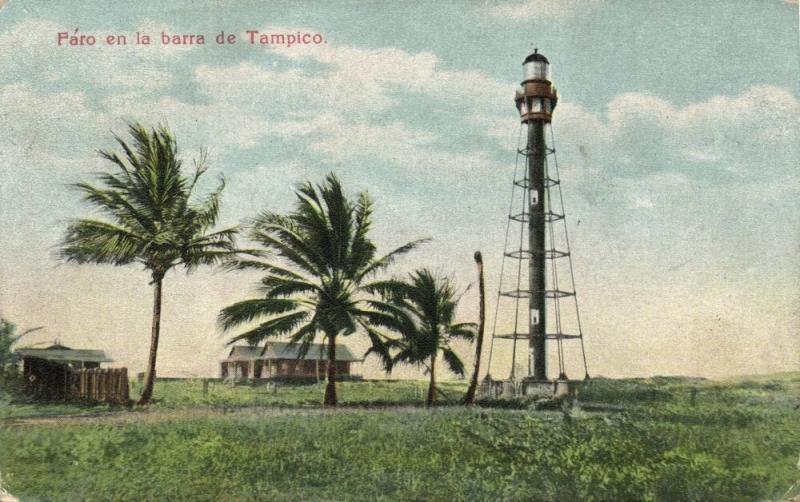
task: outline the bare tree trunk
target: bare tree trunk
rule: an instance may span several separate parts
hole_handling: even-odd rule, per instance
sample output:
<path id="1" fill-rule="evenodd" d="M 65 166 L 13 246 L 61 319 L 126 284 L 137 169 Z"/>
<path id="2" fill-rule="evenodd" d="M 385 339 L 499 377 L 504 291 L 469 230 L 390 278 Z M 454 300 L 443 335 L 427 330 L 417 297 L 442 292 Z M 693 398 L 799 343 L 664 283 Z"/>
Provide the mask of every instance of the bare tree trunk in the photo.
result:
<path id="1" fill-rule="evenodd" d="M 485 327 L 485 289 L 484 274 L 482 258 L 480 251 L 475 251 L 474 258 L 478 268 L 479 280 L 479 324 L 476 344 L 476 348 L 474 366 L 472 377 L 464 399 L 465 406 L 472 406 L 474 403 L 478 380 L 478 376 L 480 369 L 480 363 Z"/>
<path id="2" fill-rule="evenodd" d="M 153 273 L 154 285 L 154 298 L 150 350 L 148 360 L 148 366 L 144 386 L 141 395 L 137 404 L 141 406 L 149 404 L 151 400 L 154 384 L 156 372 L 156 362 L 160 331 L 163 274 Z"/>
<path id="3" fill-rule="evenodd" d="M 436 353 L 431 357 L 430 374 L 430 381 L 429 386 L 426 403 L 426 406 L 430 407 L 434 404 L 436 388 L 435 387 L 435 373 Z"/>
<path id="4" fill-rule="evenodd" d="M 328 335 L 328 358 L 327 381 L 324 399 L 324 406 L 327 408 L 335 408 L 337 404 L 336 383 L 336 354 L 335 335 Z"/>

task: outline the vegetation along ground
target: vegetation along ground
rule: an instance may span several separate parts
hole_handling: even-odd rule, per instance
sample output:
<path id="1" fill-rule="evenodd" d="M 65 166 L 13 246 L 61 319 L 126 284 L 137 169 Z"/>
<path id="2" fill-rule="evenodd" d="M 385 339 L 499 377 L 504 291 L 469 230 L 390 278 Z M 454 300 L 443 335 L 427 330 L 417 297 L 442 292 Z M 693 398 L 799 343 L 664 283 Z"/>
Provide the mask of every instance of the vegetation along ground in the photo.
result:
<path id="1" fill-rule="evenodd" d="M 158 381 L 156 394 L 162 398 L 146 411 L 131 411 L 100 406 L 3 404 L 0 431 L 0 471 L 5 488 L 23 500 L 443 500 L 780 500 L 798 480 L 800 372 L 719 382 L 680 378 L 593 380 L 581 388 L 576 407 L 544 411 L 522 401 L 500 403 L 486 402 L 469 410 L 453 404 L 427 409 L 417 405 L 424 399 L 425 382 L 347 382 L 340 384 L 341 406 L 336 412 L 322 409 L 318 387 L 278 387 L 213 383 L 204 397 L 202 381 Z M 91 422 L 42 420 L 47 415 L 93 415 Z M 461 383 L 445 383 L 444 391 L 455 398 L 466 387 Z M 138 419 L 156 415 L 158 420 Z"/>

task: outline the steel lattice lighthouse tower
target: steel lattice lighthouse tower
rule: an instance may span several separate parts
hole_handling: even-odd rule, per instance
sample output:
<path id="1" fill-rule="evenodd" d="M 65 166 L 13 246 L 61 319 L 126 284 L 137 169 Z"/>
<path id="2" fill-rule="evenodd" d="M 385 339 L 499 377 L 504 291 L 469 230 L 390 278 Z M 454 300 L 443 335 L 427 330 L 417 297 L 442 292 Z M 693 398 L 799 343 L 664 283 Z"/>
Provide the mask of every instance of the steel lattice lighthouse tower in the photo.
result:
<path id="1" fill-rule="evenodd" d="M 522 123 L 527 125 L 527 144 L 524 154 L 527 158 L 527 174 L 529 181 L 528 247 L 530 331 L 529 343 L 533 378 L 545 381 L 547 377 L 546 358 L 546 323 L 547 315 L 545 294 L 546 290 L 545 271 L 545 226 L 546 221 L 545 196 L 545 149 L 544 126 L 551 121 L 553 111 L 557 103 L 556 89 L 548 79 L 549 60 L 537 51 L 525 58 L 523 65 L 525 79 L 515 97 Z"/>
<path id="2" fill-rule="evenodd" d="M 543 382 L 548 380 L 548 361 L 553 356 L 557 357 L 558 380 L 567 380 L 564 340 L 579 339 L 584 371 L 588 375 L 565 214 L 551 123 L 559 96 L 550 78 L 550 66 L 547 58 L 536 50 L 523 61 L 523 80 L 514 98 L 521 122 L 520 139 L 512 195 L 490 353 L 489 372 L 491 368 L 495 339 L 512 340 L 511 381 L 523 376 L 525 382 Z M 526 342 L 528 347 L 527 370 L 525 375 L 517 375 L 518 343 Z M 513 330 L 497 332 L 498 317 L 513 317 Z"/>

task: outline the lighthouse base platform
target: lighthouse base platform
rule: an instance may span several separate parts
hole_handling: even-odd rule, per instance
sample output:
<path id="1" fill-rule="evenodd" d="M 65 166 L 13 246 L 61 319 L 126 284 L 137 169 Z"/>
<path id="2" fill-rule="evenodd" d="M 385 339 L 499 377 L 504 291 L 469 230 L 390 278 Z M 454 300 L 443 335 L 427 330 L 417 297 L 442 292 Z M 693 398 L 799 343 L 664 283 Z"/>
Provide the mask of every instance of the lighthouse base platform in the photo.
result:
<path id="1" fill-rule="evenodd" d="M 542 397 L 558 397 L 570 395 L 570 389 L 574 387 L 569 380 L 564 379 L 550 380 L 542 380 L 528 377 L 523 379 L 520 383 L 521 396 Z"/>
<path id="2" fill-rule="evenodd" d="M 527 377 L 520 380 L 494 380 L 488 377 L 480 384 L 480 397 L 492 399 L 510 399 L 524 397 L 533 399 L 542 398 L 564 397 L 574 394 L 577 389 L 579 381 L 564 379 L 544 380 Z"/>

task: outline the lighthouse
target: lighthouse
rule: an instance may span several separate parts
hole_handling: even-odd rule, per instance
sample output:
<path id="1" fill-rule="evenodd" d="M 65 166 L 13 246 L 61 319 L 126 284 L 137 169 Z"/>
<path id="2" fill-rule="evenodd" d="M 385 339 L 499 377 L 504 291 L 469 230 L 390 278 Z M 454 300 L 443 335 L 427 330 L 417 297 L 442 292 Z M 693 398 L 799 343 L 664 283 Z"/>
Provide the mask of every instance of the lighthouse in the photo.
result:
<path id="1" fill-rule="evenodd" d="M 545 170 L 546 146 L 544 133 L 545 125 L 551 123 L 553 111 L 557 103 L 557 94 L 554 86 L 549 80 L 549 60 L 537 50 L 523 61 L 524 80 L 516 93 L 515 100 L 522 124 L 527 127 L 527 144 L 522 154 L 526 158 L 529 195 L 528 200 L 529 205 L 527 222 L 528 230 L 528 286 L 529 328 L 529 374 L 534 380 L 547 380 L 546 333 L 547 310 L 546 305 L 546 267 L 545 230 L 548 217 L 545 196 L 546 185 L 548 181 Z"/>
<path id="2" fill-rule="evenodd" d="M 579 341 L 581 360 L 586 379 L 588 375 L 567 225 L 552 126 L 553 117 L 558 101 L 558 93 L 550 75 L 550 63 L 547 57 L 535 50 L 523 60 L 522 81 L 513 98 L 520 118 L 520 131 L 502 264 L 489 359 L 489 370 L 491 374 L 493 356 L 510 354 L 510 375 L 503 388 L 518 395 L 525 394 L 549 385 L 555 390 L 568 381 L 565 341 Z M 494 350 L 496 341 L 512 344 L 504 352 Z"/>

